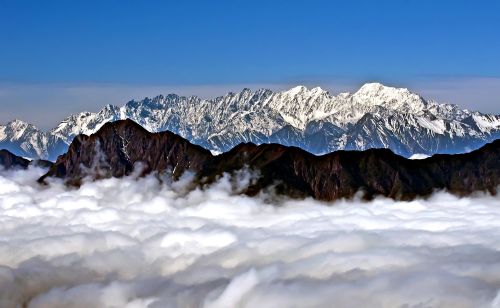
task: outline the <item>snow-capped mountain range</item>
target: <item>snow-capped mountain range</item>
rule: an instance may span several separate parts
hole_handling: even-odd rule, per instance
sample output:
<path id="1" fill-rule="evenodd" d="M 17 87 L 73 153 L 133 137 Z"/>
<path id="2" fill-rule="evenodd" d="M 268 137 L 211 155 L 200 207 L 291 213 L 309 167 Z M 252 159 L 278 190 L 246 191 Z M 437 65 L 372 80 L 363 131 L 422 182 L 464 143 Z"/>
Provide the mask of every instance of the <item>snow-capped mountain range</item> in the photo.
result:
<path id="1" fill-rule="evenodd" d="M 215 152 L 227 151 L 241 142 L 268 143 L 272 142 L 300 147 L 315 154 L 320 154 L 342 149 L 361 150 L 372 148 L 389 148 L 398 154 L 409 157 L 413 154 L 456 153 L 468 151 L 500 137 L 500 117 L 461 109 L 455 105 L 438 103 L 431 100 L 427 100 L 405 88 L 388 87 L 378 83 L 370 83 L 362 86 L 357 92 L 334 95 L 318 87 L 309 89 L 301 85 L 280 93 L 265 89 L 254 91 L 247 89 L 210 100 L 201 99 L 195 96 L 187 97 L 170 94 L 166 96 L 161 95 L 139 101 L 132 100 L 121 107 L 107 105 L 98 113 L 85 112 L 69 116 L 50 132 L 44 132 L 29 124 L 16 120 L 0 127 L 0 148 L 5 148 L 20 156 L 53 160 L 67 149 L 68 145 L 77 134 L 94 134 L 105 122 L 129 118 L 153 132 L 169 130 L 191 141 Z"/>

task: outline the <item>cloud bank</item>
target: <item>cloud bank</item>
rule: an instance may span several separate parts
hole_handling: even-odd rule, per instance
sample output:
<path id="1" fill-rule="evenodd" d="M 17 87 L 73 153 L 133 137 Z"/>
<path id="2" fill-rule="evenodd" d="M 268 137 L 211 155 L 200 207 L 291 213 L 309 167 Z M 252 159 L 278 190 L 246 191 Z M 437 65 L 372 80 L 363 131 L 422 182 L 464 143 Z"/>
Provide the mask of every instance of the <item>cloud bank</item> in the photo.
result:
<path id="1" fill-rule="evenodd" d="M 43 188 L 34 182 L 43 170 L 31 169 L 27 171 L 0 171 L 0 307 L 58 308 L 63 307 L 375 307 L 500 307 L 500 198 L 488 196 L 459 198 L 439 192 L 429 199 L 406 202 L 379 199 L 366 203 L 359 201 L 343 201 L 327 204 L 311 200 L 283 200 L 278 204 L 268 204 L 268 195 L 253 198 L 231 194 L 232 185 L 226 177 L 207 190 L 184 191 L 189 177 L 172 184 L 160 184 L 156 177 L 111 179 L 85 184 L 79 189 L 67 189 L 59 181 Z"/>

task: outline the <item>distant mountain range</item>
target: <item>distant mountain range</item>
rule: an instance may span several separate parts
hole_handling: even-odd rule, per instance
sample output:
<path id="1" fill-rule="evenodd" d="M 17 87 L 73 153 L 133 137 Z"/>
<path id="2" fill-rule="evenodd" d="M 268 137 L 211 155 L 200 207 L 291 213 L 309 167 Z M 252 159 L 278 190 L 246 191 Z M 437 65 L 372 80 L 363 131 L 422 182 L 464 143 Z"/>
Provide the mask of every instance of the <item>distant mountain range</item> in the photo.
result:
<path id="1" fill-rule="evenodd" d="M 282 93 L 264 89 L 253 91 L 246 89 L 210 100 L 205 100 L 195 96 L 185 97 L 172 94 L 139 101 L 132 100 L 121 107 L 108 105 L 96 113 L 85 112 L 67 117 L 54 129 L 44 132 L 27 123 L 16 120 L 0 127 L 0 148 L 7 149 L 18 156 L 54 160 L 67 150 L 68 146 L 77 134 L 93 134 L 106 122 L 130 118 L 152 132 L 169 130 L 213 152 L 224 152 L 243 142 L 252 142 L 256 144 L 273 143 L 299 147 L 316 155 L 337 150 L 365 150 L 371 148 L 388 148 L 398 154 L 408 157 L 414 154 L 459 153 L 470 151 L 500 137 L 500 117 L 461 109 L 455 105 L 437 103 L 431 100 L 427 100 L 405 88 L 388 87 L 378 83 L 370 83 L 362 86 L 357 92 L 334 95 L 318 87 L 309 89 L 300 85 Z"/>
<path id="2" fill-rule="evenodd" d="M 186 170 L 193 174 L 191 188 L 205 186 L 215 182 L 224 175 L 229 176 L 228 182 L 234 192 L 255 195 L 266 191 L 271 196 L 281 195 L 298 198 L 309 197 L 327 201 L 354 197 L 357 193 L 368 199 L 378 196 L 384 196 L 396 199 L 409 200 L 419 196 L 427 196 L 438 190 L 444 190 L 459 195 L 468 195 L 479 191 L 495 193 L 500 182 L 500 139 L 469 153 L 452 155 L 435 155 L 430 158 L 419 160 L 412 160 L 396 155 L 388 149 L 372 149 L 364 151 L 339 151 L 319 156 L 313 155 L 299 148 L 273 144 L 256 145 L 252 143 L 243 143 L 224 153 L 215 156 L 209 151 L 171 132 L 150 133 L 132 120 L 122 120 L 105 124 L 94 135 L 78 135 L 70 145 L 67 153 L 59 157 L 39 182 L 46 183 L 48 177 L 61 177 L 67 184 L 78 186 L 85 180 L 127 176 L 134 172 L 139 176 L 154 172 L 163 180 L 179 179 Z M 17 159 L 7 155 L 4 161 L 14 165 Z"/>

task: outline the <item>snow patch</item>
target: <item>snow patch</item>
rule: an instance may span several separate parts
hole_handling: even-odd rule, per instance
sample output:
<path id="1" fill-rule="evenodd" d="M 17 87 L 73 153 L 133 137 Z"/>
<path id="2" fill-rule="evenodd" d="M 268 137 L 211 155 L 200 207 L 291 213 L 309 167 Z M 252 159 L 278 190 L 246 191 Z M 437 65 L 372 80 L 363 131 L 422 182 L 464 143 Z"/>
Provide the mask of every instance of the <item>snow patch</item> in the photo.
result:
<path id="1" fill-rule="evenodd" d="M 423 127 L 428 129 L 434 132 L 435 133 L 443 135 L 446 130 L 446 127 L 443 119 L 430 120 L 430 119 L 423 117 L 419 117 L 418 120 L 419 124 Z"/>
<path id="2" fill-rule="evenodd" d="M 414 154 L 410 156 L 409 159 L 414 160 L 419 160 L 428 158 L 431 156 L 424 154 Z"/>

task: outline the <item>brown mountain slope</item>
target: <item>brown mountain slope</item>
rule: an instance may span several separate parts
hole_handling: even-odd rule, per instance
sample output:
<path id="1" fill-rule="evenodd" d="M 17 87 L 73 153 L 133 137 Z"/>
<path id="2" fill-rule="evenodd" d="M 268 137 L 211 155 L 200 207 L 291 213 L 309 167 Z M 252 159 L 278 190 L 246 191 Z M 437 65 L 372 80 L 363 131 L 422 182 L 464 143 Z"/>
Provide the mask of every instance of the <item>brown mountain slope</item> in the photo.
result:
<path id="1" fill-rule="evenodd" d="M 350 198 L 361 191 L 367 199 L 378 195 L 407 200 L 420 196 L 426 196 L 437 190 L 445 189 L 459 195 L 466 195 L 478 191 L 487 191 L 495 194 L 500 181 L 500 141 L 496 141 L 470 153 L 453 155 L 437 155 L 424 160 L 408 160 L 385 149 L 375 149 L 364 151 L 340 151 L 320 156 L 316 156 L 298 148 L 272 144 L 264 144 L 259 146 L 252 144 L 241 144 L 229 151 L 215 157 L 208 151 L 170 132 L 150 133 L 131 120 L 123 120 L 104 125 L 97 133 L 90 136 L 81 135 L 75 138 L 67 153 L 59 158 L 55 164 L 41 180 L 49 176 L 63 177 L 69 184 L 78 184 L 86 177 L 93 179 L 109 177 L 120 177 L 131 173 L 136 163 L 143 165 L 143 174 L 154 171 L 161 172 L 171 172 L 176 179 L 187 170 L 196 173 L 196 183 L 202 185 L 209 184 L 215 181 L 224 173 L 232 174 L 242 169 L 247 169 L 258 175 L 243 192 L 252 195 L 264 190 L 271 189 L 278 193 L 294 197 L 304 197 L 309 196 L 322 200 L 335 200 L 341 198 Z"/>
<path id="2" fill-rule="evenodd" d="M 2 167 L 6 169 L 15 168 L 23 168 L 21 169 L 27 168 L 30 163 L 30 161 L 21 157 L 15 155 L 10 152 L 10 151 L 2 149 L 1 151 L 0 149 L 0 166 L 4 166 Z"/>
<path id="3" fill-rule="evenodd" d="M 25 169 L 29 166 L 36 166 L 44 168 L 50 168 L 53 164 L 52 162 L 45 160 L 28 160 L 22 157 L 15 155 L 8 150 L 2 149 L 0 152 L 0 165 L 5 169 L 17 168 L 20 169 Z"/>

